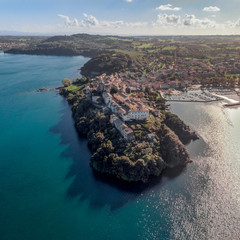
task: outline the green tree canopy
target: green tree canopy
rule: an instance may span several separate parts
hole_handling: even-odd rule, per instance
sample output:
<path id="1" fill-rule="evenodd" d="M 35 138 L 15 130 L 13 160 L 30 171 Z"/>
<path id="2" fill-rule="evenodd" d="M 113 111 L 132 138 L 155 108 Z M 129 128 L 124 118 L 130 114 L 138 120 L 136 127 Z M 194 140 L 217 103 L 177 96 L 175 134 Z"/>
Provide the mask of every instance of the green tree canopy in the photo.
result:
<path id="1" fill-rule="evenodd" d="M 62 84 L 65 86 L 63 87 L 67 87 L 71 85 L 71 80 L 67 78 L 65 78 L 62 80 Z"/>
<path id="2" fill-rule="evenodd" d="M 112 94 L 118 93 L 119 89 L 115 86 L 113 86 L 110 91 L 111 95 Z"/>

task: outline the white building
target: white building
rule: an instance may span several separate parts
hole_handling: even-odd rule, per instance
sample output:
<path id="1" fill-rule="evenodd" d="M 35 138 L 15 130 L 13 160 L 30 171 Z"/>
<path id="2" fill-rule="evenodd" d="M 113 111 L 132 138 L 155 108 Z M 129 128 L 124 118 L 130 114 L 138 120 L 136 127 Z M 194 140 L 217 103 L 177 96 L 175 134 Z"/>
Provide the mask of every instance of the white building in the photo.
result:
<path id="1" fill-rule="evenodd" d="M 134 133 L 132 129 L 130 128 L 125 124 L 114 114 L 112 114 L 110 118 L 110 121 L 116 128 L 127 141 L 131 141 L 135 139 Z"/>
<path id="2" fill-rule="evenodd" d="M 144 110 L 130 110 L 126 115 L 125 113 L 122 117 L 124 121 L 137 120 L 148 120 L 149 118 L 149 112 L 150 111 L 146 110 L 142 109 Z"/>
<path id="3" fill-rule="evenodd" d="M 106 105 L 110 104 L 112 101 L 112 97 L 110 93 L 104 92 L 103 92 L 102 96 Z"/>

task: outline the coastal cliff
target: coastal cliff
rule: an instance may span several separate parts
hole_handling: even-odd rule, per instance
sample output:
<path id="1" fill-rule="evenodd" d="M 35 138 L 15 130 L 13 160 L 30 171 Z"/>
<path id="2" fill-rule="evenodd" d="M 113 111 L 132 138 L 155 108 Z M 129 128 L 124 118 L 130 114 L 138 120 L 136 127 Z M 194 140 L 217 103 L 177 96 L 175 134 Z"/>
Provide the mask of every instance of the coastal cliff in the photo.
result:
<path id="1" fill-rule="evenodd" d="M 149 181 L 153 177 L 160 176 L 162 172 L 165 168 L 173 168 L 179 166 L 184 166 L 190 161 L 190 157 L 186 148 L 175 132 L 170 129 L 164 122 L 164 116 L 158 117 L 151 116 L 151 121 L 132 121 L 127 123 L 130 128 L 136 129 L 134 141 L 126 141 L 116 128 L 110 122 L 111 113 L 104 108 L 98 108 L 92 104 L 91 100 L 87 99 L 83 89 L 90 83 L 84 78 L 79 80 L 71 85 L 60 89 L 60 94 L 64 96 L 71 105 L 76 128 L 80 134 L 88 139 L 89 147 L 92 153 L 90 164 L 94 170 L 102 173 L 111 175 L 128 182 L 134 182 L 138 181 L 145 182 Z M 181 132 L 180 138 L 186 132 L 186 139 L 190 138 L 194 139 L 194 135 L 188 132 L 189 128 L 185 126 L 185 132 Z M 153 128 L 155 132 L 152 140 L 148 138 Z M 178 125 L 179 121 L 174 124 Z M 181 121 L 181 125 L 185 124 Z M 167 114 L 164 110 L 164 115 Z"/>
<path id="2" fill-rule="evenodd" d="M 177 115 L 173 114 L 170 112 L 166 112 L 166 117 L 164 122 L 179 138 L 184 144 L 186 144 L 190 143 L 191 140 L 195 140 L 199 139 L 199 138 L 195 132 L 190 129 L 190 127 L 185 124 Z"/>
<path id="3" fill-rule="evenodd" d="M 186 148 L 177 135 L 169 128 L 164 124 L 163 123 L 162 130 L 162 138 L 161 142 L 162 150 L 162 155 L 165 160 L 166 165 L 171 168 L 173 168 L 179 166 L 184 166 L 190 161 L 190 157 L 188 152 Z"/>

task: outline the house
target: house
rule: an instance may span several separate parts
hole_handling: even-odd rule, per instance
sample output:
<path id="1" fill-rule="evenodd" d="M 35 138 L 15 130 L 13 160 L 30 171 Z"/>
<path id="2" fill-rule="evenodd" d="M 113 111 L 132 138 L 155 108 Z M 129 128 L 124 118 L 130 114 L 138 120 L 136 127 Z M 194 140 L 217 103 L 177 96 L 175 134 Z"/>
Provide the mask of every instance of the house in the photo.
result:
<path id="1" fill-rule="evenodd" d="M 112 101 L 112 95 L 110 93 L 104 92 L 103 92 L 102 96 L 104 100 L 104 103 L 107 105 L 111 103 Z"/>
<path id="2" fill-rule="evenodd" d="M 105 91 L 104 90 L 104 84 L 101 82 L 100 82 L 98 87 L 98 91 L 101 92 Z"/>
<path id="3" fill-rule="evenodd" d="M 128 99 L 130 98 L 126 95 L 122 93 L 118 93 L 120 94 L 114 94 L 114 98 L 113 103 L 110 107 L 112 111 L 122 118 L 123 121 L 138 120 L 145 120 L 149 119 L 149 110 L 144 106 L 143 102 L 138 100 L 134 98 Z"/>
<path id="4" fill-rule="evenodd" d="M 159 110 L 151 109 L 151 113 L 156 117 L 159 117 L 160 115 L 160 111 Z"/>
<path id="5" fill-rule="evenodd" d="M 113 126 L 114 124 L 114 122 L 119 118 L 114 114 L 113 113 L 110 117 L 110 122 Z"/>
<path id="6" fill-rule="evenodd" d="M 151 134 L 147 134 L 147 138 L 151 141 L 156 141 L 156 135 L 153 133 L 149 133 Z"/>
<path id="7" fill-rule="evenodd" d="M 114 114 L 113 113 L 110 117 L 110 119 L 111 125 L 112 123 L 124 138 L 125 139 L 128 141 L 133 141 L 135 138 L 134 133 L 131 128 L 130 128 L 125 124 Z"/>
<path id="8" fill-rule="evenodd" d="M 160 83 L 161 89 L 166 89 L 170 88 L 170 85 L 168 83 L 162 82 Z"/>
<path id="9" fill-rule="evenodd" d="M 113 100 L 108 104 L 108 106 L 111 110 L 112 112 L 116 114 L 120 117 L 125 114 L 126 114 L 126 111 L 117 103 Z"/>
<path id="10" fill-rule="evenodd" d="M 91 100 L 92 98 L 92 94 L 91 90 L 89 86 L 86 86 L 84 89 L 84 91 L 86 95 L 86 99 Z"/>
<path id="11" fill-rule="evenodd" d="M 148 120 L 149 118 L 149 111 L 144 109 L 140 110 L 139 109 L 135 110 L 130 110 L 126 115 L 125 113 L 122 117 L 124 121 L 137 120 Z"/>
<path id="12" fill-rule="evenodd" d="M 92 102 L 95 106 L 98 105 L 96 106 L 101 105 L 102 102 L 100 101 L 102 100 L 101 97 L 102 96 L 92 96 Z"/>

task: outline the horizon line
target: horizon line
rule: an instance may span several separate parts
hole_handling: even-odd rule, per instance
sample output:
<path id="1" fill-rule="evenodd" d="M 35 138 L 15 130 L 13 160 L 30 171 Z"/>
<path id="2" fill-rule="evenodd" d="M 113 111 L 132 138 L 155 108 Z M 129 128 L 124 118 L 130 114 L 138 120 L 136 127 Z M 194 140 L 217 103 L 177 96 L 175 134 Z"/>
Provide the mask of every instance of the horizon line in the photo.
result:
<path id="1" fill-rule="evenodd" d="M 64 33 L 51 33 L 53 34 L 46 33 L 26 32 L 10 31 L 0 30 L 0 36 L 2 37 L 6 36 L 19 37 L 47 37 L 60 36 L 64 36 L 83 35 L 101 36 L 130 37 L 134 38 L 137 37 L 183 37 L 202 37 L 219 36 L 223 36 L 227 37 L 234 36 L 240 36 L 240 34 L 174 34 L 150 35 L 132 35 L 118 34 L 120 35 L 114 34 L 92 33 L 81 32 L 77 33 L 68 33 L 70 34 Z"/>

